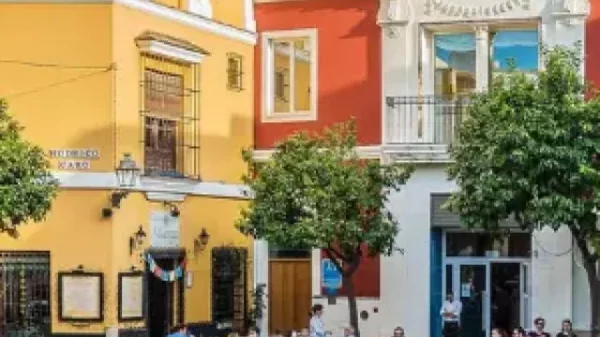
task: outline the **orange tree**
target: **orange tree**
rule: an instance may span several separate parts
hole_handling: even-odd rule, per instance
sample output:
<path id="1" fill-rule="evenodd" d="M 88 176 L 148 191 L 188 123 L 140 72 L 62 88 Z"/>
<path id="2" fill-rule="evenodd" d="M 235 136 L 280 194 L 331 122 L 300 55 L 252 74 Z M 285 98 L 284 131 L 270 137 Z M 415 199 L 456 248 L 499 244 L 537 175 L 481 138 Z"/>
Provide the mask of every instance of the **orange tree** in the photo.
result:
<path id="1" fill-rule="evenodd" d="M 579 50 L 562 47 L 544 51 L 545 68 L 534 78 L 515 72 L 495 81 L 488 92 L 476 96 L 465 120 L 460 129 L 458 142 L 451 150 L 452 163 L 449 168 L 449 176 L 455 179 L 460 190 L 452 195 L 446 206 L 460 215 L 467 227 L 484 229 L 492 233 L 500 233 L 499 223 L 512 216 L 524 229 L 531 231 L 547 226 L 557 229 L 563 225 L 568 226 L 578 247 L 581 251 L 590 289 L 591 319 L 590 328 L 597 337 L 600 302 L 600 284 L 598 270 L 600 231 L 598 226 L 600 202 L 600 101 L 595 97 L 585 98 L 586 91 L 580 72 Z"/>
<path id="2" fill-rule="evenodd" d="M 49 170 L 50 165 L 42 149 L 28 142 L 21 137 L 22 128 L 12 117 L 8 112 L 6 103 L 0 99 L 0 232 L 5 232 L 14 236 L 18 235 L 18 226 L 26 222 L 43 220 L 50 208 L 52 201 L 56 194 L 58 183 L 51 175 Z"/>
<path id="3" fill-rule="evenodd" d="M 396 165 L 385 165 L 377 161 L 363 161 L 356 154 L 356 134 L 353 122 L 333 126 L 320 134 L 297 133 L 276 146 L 274 154 L 268 162 L 258 166 L 247 151 L 244 157 L 250 168 L 250 173 L 243 178 L 253 192 L 253 198 L 243 211 L 237 225 L 240 231 L 255 238 L 263 239 L 274 245 L 296 249 L 322 249 L 340 272 L 347 289 L 350 322 L 359 337 L 357 309 L 352 277 L 365 256 L 390 255 L 396 250 L 395 239 L 398 232 L 398 223 L 385 209 L 389 193 L 400 188 L 410 176 L 413 168 Z"/>

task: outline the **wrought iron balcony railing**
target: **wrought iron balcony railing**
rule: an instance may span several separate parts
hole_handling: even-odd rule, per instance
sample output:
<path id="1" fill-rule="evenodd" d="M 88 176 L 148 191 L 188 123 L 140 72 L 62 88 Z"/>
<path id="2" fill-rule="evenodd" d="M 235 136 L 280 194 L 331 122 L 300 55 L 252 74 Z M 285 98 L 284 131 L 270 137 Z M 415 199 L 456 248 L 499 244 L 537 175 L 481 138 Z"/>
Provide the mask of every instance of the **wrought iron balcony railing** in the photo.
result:
<path id="1" fill-rule="evenodd" d="M 466 96 L 395 96 L 386 98 L 387 107 L 386 112 L 385 139 L 386 143 L 392 145 L 396 144 L 403 145 L 421 144 L 426 145 L 450 145 L 455 141 L 460 124 L 466 115 L 466 110 L 470 103 L 470 98 Z"/>

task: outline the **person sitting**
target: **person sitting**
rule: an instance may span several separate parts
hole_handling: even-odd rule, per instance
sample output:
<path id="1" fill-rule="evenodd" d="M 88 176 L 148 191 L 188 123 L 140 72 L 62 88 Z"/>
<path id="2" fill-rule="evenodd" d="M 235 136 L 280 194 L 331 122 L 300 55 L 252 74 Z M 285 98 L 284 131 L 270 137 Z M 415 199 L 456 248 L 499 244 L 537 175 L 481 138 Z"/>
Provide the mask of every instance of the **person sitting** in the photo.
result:
<path id="1" fill-rule="evenodd" d="M 522 327 L 518 327 L 513 330 L 512 337 L 526 337 L 526 333 L 524 329 Z"/>
<path id="2" fill-rule="evenodd" d="M 393 332 L 393 337 L 405 337 L 404 333 L 404 329 L 401 327 L 399 326 L 395 328 Z"/>
<path id="3" fill-rule="evenodd" d="M 570 320 L 568 319 L 564 319 L 562 322 L 561 331 L 555 336 L 560 337 L 577 337 L 576 334 L 573 333 L 572 328 L 572 324 Z"/>
<path id="4" fill-rule="evenodd" d="M 534 320 L 535 330 L 535 331 L 530 332 L 527 337 L 550 337 L 552 336 L 548 333 L 544 331 L 545 327 L 545 319 L 541 317 L 539 317 Z"/>

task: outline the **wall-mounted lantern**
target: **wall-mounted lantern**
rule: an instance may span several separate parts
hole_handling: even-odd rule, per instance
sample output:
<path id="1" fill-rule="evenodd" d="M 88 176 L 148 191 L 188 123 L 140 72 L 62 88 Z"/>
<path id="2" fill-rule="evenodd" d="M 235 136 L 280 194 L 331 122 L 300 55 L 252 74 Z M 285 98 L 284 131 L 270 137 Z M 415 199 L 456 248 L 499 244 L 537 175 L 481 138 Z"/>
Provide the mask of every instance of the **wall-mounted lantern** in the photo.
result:
<path id="1" fill-rule="evenodd" d="M 129 238 L 129 243 L 130 255 L 133 255 L 134 251 L 135 250 L 142 246 L 146 237 L 146 234 L 141 225 L 140 225 L 139 229 Z"/>
<path id="2" fill-rule="evenodd" d="M 210 237 L 209 233 L 207 232 L 205 228 L 202 228 L 201 232 L 198 236 L 198 237 L 194 239 L 194 254 L 196 255 L 201 252 L 205 249 L 209 241 Z"/>
<path id="3" fill-rule="evenodd" d="M 134 187 L 140 174 L 140 170 L 137 166 L 130 153 L 125 153 L 123 157 L 120 161 L 118 167 L 115 168 L 115 172 L 119 189 L 115 191 L 111 192 L 109 199 L 111 208 L 102 208 L 102 213 L 103 217 L 108 217 L 112 216 L 112 208 L 120 208 L 122 199 L 126 198 L 129 192 L 127 189 Z"/>

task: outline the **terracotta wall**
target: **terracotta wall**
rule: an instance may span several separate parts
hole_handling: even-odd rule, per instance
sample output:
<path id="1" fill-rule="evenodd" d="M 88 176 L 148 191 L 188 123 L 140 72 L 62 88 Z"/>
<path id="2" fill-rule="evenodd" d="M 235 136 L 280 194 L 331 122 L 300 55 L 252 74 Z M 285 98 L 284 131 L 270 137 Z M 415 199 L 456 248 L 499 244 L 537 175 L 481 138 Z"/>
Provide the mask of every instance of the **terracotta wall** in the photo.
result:
<path id="1" fill-rule="evenodd" d="M 360 144 L 380 144 L 381 134 L 381 66 L 380 29 L 375 22 L 379 1 L 375 0 L 303 0 L 256 4 L 255 15 L 259 32 L 312 28 L 317 28 L 318 32 L 318 94 L 318 117 L 316 121 L 307 122 L 261 123 L 261 46 L 259 41 L 255 54 L 255 143 L 257 149 L 271 149 L 275 143 L 298 130 L 307 130 L 314 131 L 337 122 L 342 122 L 354 117 L 357 124 Z"/>

